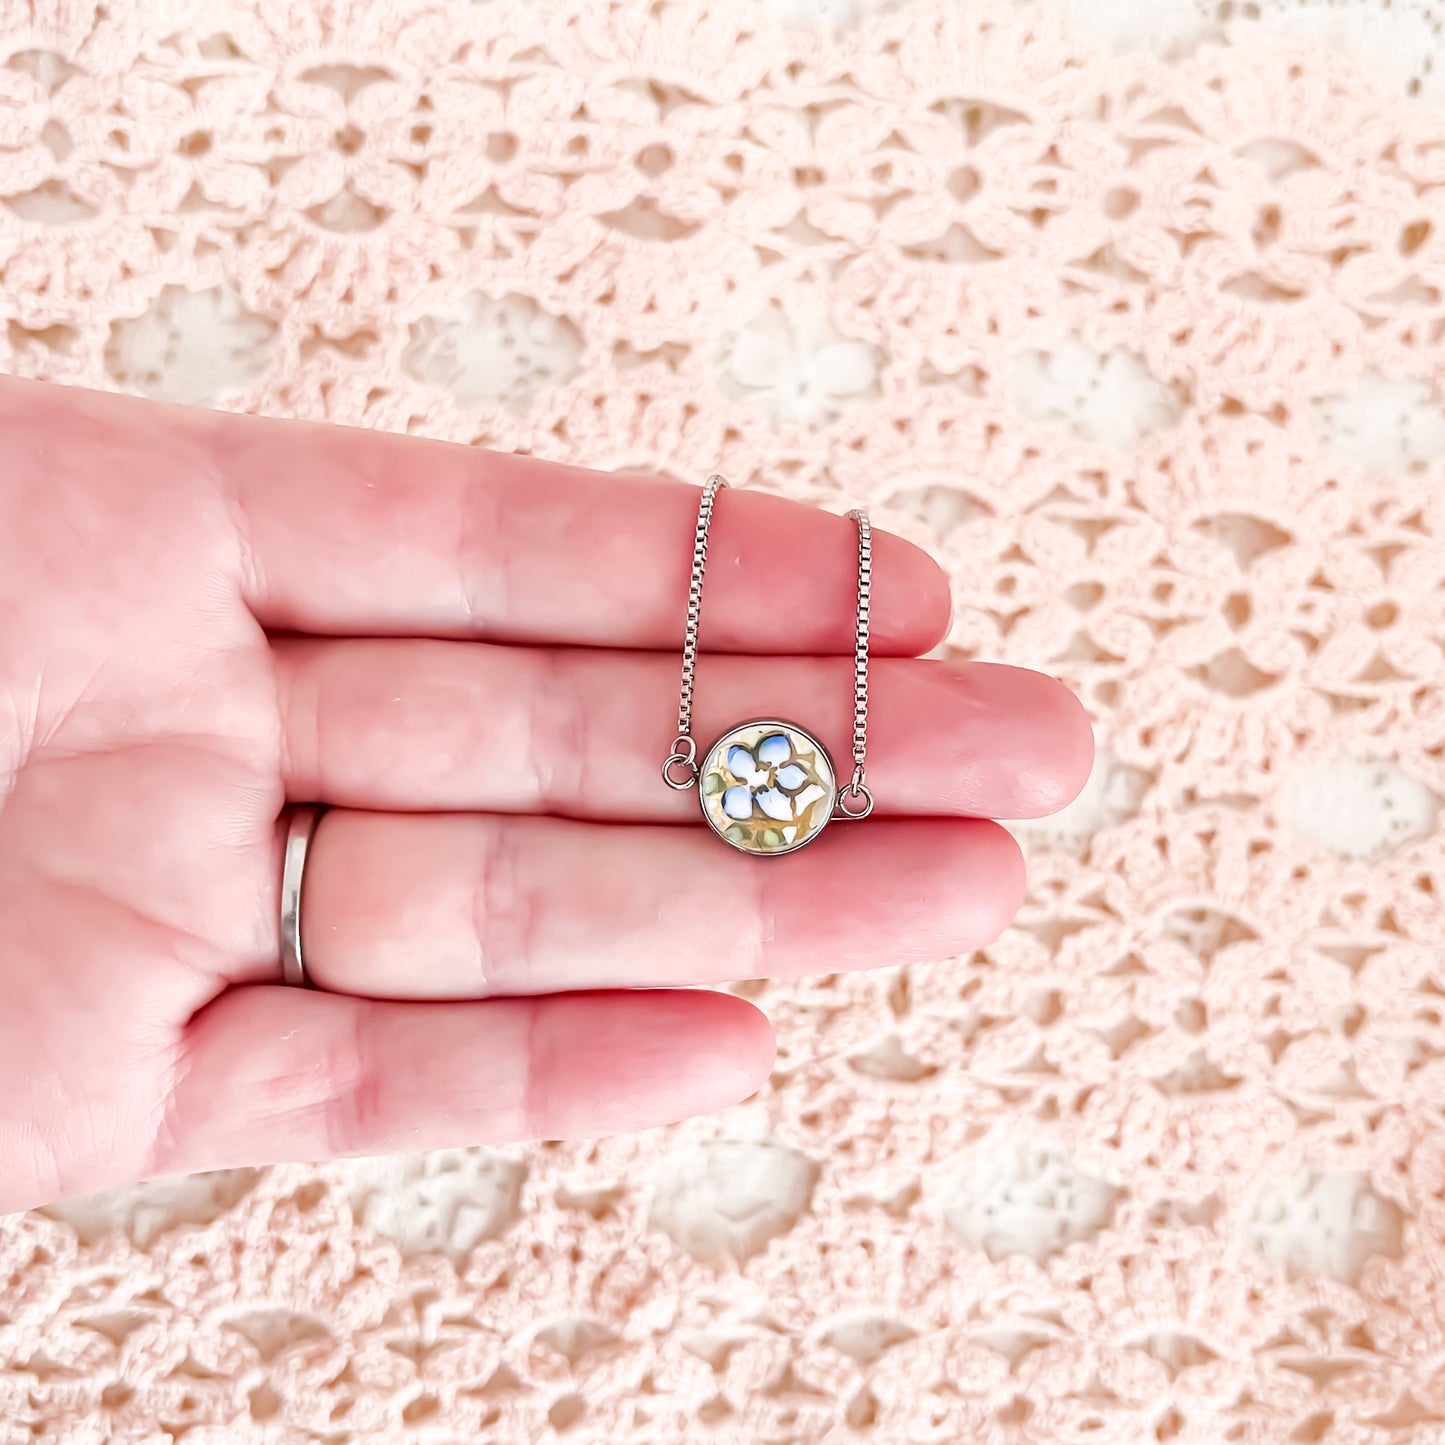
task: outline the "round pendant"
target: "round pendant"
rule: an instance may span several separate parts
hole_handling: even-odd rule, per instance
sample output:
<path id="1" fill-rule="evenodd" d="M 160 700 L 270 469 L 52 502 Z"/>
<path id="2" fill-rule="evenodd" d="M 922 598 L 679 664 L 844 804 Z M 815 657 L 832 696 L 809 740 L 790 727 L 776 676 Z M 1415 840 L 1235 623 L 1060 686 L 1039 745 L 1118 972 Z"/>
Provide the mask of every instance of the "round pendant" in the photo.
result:
<path id="1" fill-rule="evenodd" d="M 771 719 L 740 723 L 719 738 L 705 754 L 699 770 L 699 796 L 705 820 L 723 840 L 743 852 L 757 856 L 775 856 L 795 851 L 814 839 L 832 817 L 837 797 L 836 773 L 831 759 L 819 740 L 793 724 Z"/>

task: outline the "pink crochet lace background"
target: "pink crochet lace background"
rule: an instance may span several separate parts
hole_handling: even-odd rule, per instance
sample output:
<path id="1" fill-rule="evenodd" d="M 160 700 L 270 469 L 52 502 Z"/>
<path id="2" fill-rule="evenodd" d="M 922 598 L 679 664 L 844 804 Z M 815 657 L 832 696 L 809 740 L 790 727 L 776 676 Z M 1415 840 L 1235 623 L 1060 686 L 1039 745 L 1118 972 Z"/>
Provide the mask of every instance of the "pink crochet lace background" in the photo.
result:
<path id="1" fill-rule="evenodd" d="M 354 0 L 2 3 L 0 26 L 0 364 L 10 371 L 209 404 L 408 431 L 590 464 L 729 477 L 836 508 L 859 502 L 946 561 L 959 604 L 949 651 L 1045 668 L 1080 688 L 1099 722 L 1100 762 L 1087 794 L 1060 820 L 1023 829 L 1034 889 L 1021 924 L 983 954 L 937 966 L 744 987 L 778 1023 L 782 1057 L 768 1090 L 727 1117 L 605 1146 L 472 1151 L 170 1181 L 0 1222 L 0 1442 L 739 1442 L 1348 1442 L 1363 1445 L 1445 1440 L 1445 872 L 1436 802 L 1445 792 L 1445 419 L 1434 385 L 1445 359 L 1445 120 L 1435 68 L 1441 17 L 1425 2 L 987 5 L 850 0 Z"/>

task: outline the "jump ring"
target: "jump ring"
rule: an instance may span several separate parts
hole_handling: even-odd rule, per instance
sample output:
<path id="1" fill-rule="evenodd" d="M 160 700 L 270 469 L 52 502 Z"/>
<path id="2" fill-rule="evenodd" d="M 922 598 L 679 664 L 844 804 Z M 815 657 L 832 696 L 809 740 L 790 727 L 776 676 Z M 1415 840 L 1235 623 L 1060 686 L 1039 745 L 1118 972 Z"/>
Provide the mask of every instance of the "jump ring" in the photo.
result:
<path id="1" fill-rule="evenodd" d="M 839 792 L 836 806 L 838 815 L 845 820 L 858 821 L 867 818 L 874 809 L 874 800 L 870 790 L 862 783 L 853 780 Z M 849 807 L 849 799 L 859 799 L 863 800 L 863 807 L 856 809 Z"/>
<path id="2" fill-rule="evenodd" d="M 685 753 L 675 752 L 668 757 L 663 766 L 662 773 L 664 782 L 675 791 L 685 791 L 696 785 L 699 771 L 695 762 Z M 679 779 L 673 774 L 677 768 L 684 769 L 683 777 Z"/>

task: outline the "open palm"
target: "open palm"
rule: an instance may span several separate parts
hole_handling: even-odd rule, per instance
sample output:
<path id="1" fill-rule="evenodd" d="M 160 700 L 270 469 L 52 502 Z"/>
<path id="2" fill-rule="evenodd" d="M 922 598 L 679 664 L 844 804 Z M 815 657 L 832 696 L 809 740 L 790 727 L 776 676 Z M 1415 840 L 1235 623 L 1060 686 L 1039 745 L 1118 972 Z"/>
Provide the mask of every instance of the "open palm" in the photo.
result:
<path id="1" fill-rule="evenodd" d="M 767 1021 L 740 998 L 679 986 L 951 956 L 988 940 L 1008 922 L 1023 892 L 1021 861 L 1006 831 L 981 819 L 1042 814 L 1067 802 L 1087 775 L 1091 741 L 1080 708 L 1057 683 L 1017 669 L 917 661 L 948 625 L 946 580 L 926 555 L 896 537 L 876 537 L 871 775 L 878 812 L 786 860 L 752 860 L 716 843 L 689 797 L 662 786 L 697 491 L 410 439 L 167 408 L 95 393 L 0 381 L 0 1211 L 152 1175 L 264 1161 L 633 1129 L 732 1103 L 765 1080 L 774 1055 Z M 727 493 L 713 530 L 697 711 L 700 738 L 748 715 L 793 717 L 844 753 L 851 728 L 853 539 L 849 522 L 761 494 Z M 311 852 L 303 922 L 313 992 L 279 986 L 279 817 L 299 800 L 331 804 Z"/>

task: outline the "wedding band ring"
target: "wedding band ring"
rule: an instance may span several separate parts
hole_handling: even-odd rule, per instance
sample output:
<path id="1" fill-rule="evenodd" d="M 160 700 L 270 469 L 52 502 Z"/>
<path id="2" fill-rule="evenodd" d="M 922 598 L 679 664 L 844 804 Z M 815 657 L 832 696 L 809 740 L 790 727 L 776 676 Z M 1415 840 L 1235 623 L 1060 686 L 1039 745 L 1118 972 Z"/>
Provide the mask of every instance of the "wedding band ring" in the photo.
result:
<path id="1" fill-rule="evenodd" d="M 306 805 L 294 808 L 289 812 L 283 854 L 280 908 L 280 934 L 283 981 L 289 987 L 310 987 L 304 963 L 301 932 L 302 893 L 307 856 L 324 808 Z"/>

